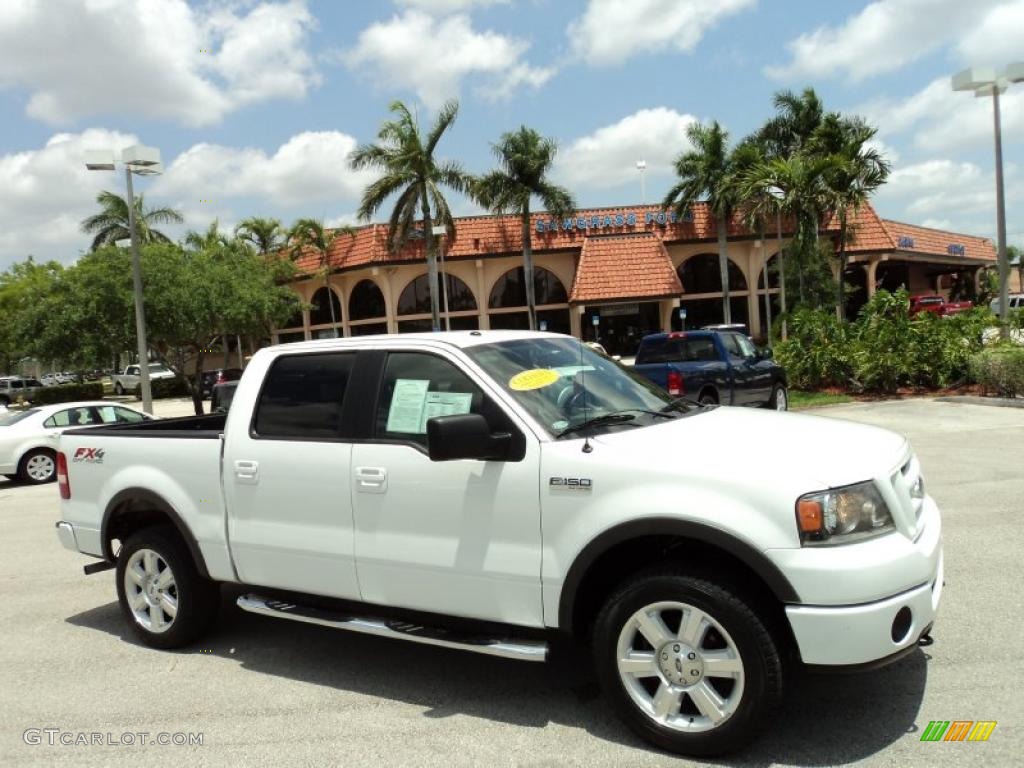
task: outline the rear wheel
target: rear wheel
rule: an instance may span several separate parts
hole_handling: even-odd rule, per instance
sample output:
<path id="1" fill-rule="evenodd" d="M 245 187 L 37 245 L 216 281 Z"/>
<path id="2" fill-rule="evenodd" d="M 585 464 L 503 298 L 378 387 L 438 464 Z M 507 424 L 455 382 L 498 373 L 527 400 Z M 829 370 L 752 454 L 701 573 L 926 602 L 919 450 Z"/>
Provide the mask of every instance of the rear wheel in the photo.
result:
<path id="1" fill-rule="evenodd" d="M 136 634 L 145 644 L 159 648 L 175 648 L 189 644 L 206 632 L 216 617 L 219 593 L 217 585 L 200 576 L 190 555 L 174 530 L 168 526 L 142 529 L 128 538 L 117 557 L 117 592 L 122 611 Z"/>
<path id="2" fill-rule="evenodd" d="M 697 401 L 702 405 L 714 405 L 718 404 L 718 400 L 714 393 L 709 391 L 701 393 Z"/>
<path id="3" fill-rule="evenodd" d="M 52 450 L 44 449 L 38 449 L 29 452 L 24 456 L 19 464 L 18 478 L 26 482 L 36 484 L 50 483 L 56 479 L 56 455 Z"/>
<path id="4" fill-rule="evenodd" d="M 124 388 L 120 382 L 116 382 L 114 385 L 113 390 L 116 395 L 121 396 L 124 394 Z"/>
<path id="5" fill-rule="evenodd" d="M 781 700 L 782 664 L 774 640 L 757 614 L 735 593 L 710 582 L 678 571 L 650 571 L 631 580 L 608 600 L 595 623 L 593 643 L 597 673 L 604 690 L 625 722 L 644 739 L 671 752 L 699 756 L 719 755 L 740 749 L 756 736 Z"/>

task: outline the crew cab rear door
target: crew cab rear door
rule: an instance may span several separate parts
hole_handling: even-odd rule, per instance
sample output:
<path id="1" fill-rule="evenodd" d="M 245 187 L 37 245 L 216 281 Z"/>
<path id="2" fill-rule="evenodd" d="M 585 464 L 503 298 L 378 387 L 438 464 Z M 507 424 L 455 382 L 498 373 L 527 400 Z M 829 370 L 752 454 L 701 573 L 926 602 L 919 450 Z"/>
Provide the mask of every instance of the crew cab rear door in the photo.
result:
<path id="1" fill-rule="evenodd" d="M 229 512 L 229 539 L 236 570 L 244 583 L 359 600 L 353 549 L 353 528 L 350 486 L 352 443 L 343 426 L 343 409 L 357 355 L 356 351 L 331 351 L 282 354 L 270 364 L 247 425 L 238 417 L 226 429 L 223 466 L 224 491 Z"/>
<path id="2" fill-rule="evenodd" d="M 467 370 L 458 359 L 438 349 L 380 349 L 373 389 L 367 392 L 365 434 L 353 447 L 352 482 L 357 570 L 364 601 L 452 615 L 532 626 L 543 626 L 541 591 L 541 549 L 539 491 L 539 443 L 493 395 L 491 383 Z M 432 462 L 427 453 L 426 422 L 431 416 L 476 412 L 485 416 L 493 432 L 509 431 L 518 447 L 507 461 L 458 460 Z"/>

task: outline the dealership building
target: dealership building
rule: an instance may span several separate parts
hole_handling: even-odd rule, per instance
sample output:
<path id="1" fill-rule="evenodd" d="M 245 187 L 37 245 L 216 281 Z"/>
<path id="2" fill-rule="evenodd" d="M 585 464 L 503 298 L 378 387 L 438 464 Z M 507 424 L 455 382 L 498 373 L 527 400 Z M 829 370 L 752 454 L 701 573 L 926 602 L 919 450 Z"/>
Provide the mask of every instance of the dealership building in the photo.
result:
<path id="1" fill-rule="evenodd" d="M 602 342 L 611 353 L 633 354 L 643 333 L 722 322 L 722 292 L 715 221 L 706 205 L 698 203 L 685 218 L 645 205 L 582 210 L 558 220 L 543 212 L 532 216 L 531 235 L 535 268 L 535 295 L 541 328 Z M 310 307 L 273 332 L 275 343 L 341 336 L 431 330 L 430 301 L 423 239 L 414 239 L 397 255 L 388 249 L 386 224 L 369 224 L 337 239 L 329 256 L 330 292 L 324 282 L 318 257 L 310 252 L 297 260 L 300 276 L 291 286 Z M 996 265 L 995 248 L 988 239 L 881 219 L 868 204 L 850 216 L 848 283 L 856 289 L 850 304 L 856 309 L 878 289 L 948 293 L 956 281 L 977 280 L 980 270 Z M 522 265 L 522 226 L 518 215 L 464 217 L 455 220 L 455 239 L 440 238 L 447 308 L 442 304 L 442 326 L 454 329 L 522 329 L 528 326 Z M 756 339 L 766 333 L 766 296 L 775 317 L 779 311 L 778 254 L 792 236 L 792 225 L 784 220 L 781 240 L 771 232 L 762 239 L 735 218 L 727 230 L 731 321 L 746 324 Z M 821 236 L 838 243 L 838 220 L 822 228 Z"/>

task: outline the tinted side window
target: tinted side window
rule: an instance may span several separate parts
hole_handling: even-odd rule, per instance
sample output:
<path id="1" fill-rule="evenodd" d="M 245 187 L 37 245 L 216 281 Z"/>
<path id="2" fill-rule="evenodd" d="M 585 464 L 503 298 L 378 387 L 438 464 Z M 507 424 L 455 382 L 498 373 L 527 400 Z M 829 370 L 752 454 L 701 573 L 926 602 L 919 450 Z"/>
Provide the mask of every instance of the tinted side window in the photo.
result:
<path id="1" fill-rule="evenodd" d="M 720 338 L 721 338 L 728 354 L 735 357 L 743 357 L 743 355 L 739 345 L 735 334 L 721 334 Z"/>
<path id="2" fill-rule="evenodd" d="M 355 358 L 354 352 L 308 355 L 286 355 L 278 358 L 269 371 L 258 403 L 253 431 L 260 437 L 303 439 L 311 440 L 340 437 L 342 402 Z"/>
<path id="3" fill-rule="evenodd" d="M 681 353 L 681 359 L 685 361 L 713 361 L 718 359 L 718 354 L 712 339 L 707 337 L 699 337 L 686 340 L 682 346 Z"/>
<path id="4" fill-rule="evenodd" d="M 503 425 L 506 420 L 503 414 L 471 379 L 452 363 L 434 355 L 415 352 L 397 352 L 389 355 L 382 381 L 375 422 L 375 437 L 386 440 L 414 441 L 426 447 L 426 421 L 435 416 L 471 413 L 482 413 L 495 430 Z"/>
<path id="5" fill-rule="evenodd" d="M 670 362 L 672 350 L 666 339 L 650 340 L 643 343 L 636 360 L 636 364 L 652 364 Z"/>

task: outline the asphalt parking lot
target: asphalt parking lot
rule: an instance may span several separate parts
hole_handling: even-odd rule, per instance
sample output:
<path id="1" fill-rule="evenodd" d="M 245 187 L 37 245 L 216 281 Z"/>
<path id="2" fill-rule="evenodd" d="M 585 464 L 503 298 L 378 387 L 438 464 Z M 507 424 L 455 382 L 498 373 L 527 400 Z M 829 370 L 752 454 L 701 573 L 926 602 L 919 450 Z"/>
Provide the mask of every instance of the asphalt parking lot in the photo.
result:
<path id="1" fill-rule="evenodd" d="M 367 637 L 241 613 L 226 594 L 219 626 L 203 645 L 178 652 L 151 651 L 134 641 L 116 605 L 112 571 L 84 578 L 80 567 L 89 560 L 59 547 L 52 525 L 59 516 L 56 486 L 31 487 L 0 481 L 0 765 L 100 765 L 153 763 L 227 765 L 544 765 L 641 766 L 698 764 L 657 752 L 632 736 L 603 703 L 582 655 L 563 648 L 548 665 L 535 665 Z M 722 762 L 732 765 L 1018 765 L 1024 707 L 1017 690 L 1024 673 L 1020 632 L 1024 596 L 1020 588 L 1024 486 L 1024 409 L 912 400 L 835 406 L 816 410 L 819 415 L 878 424 L 907 434 L 919 455 L 930 491 L 943 509 L 947 581 L 933 645 L 888 668 L 853 676 L 814 676 L 794 681 L 772 727 L 749 751 Z M 29 728 L 108 733 L 202 732 L 202 746 L 29 745 L 22 735 Z M 996 720 L 998 724 L 987 743 L 921 743 L 921 730 L 932 720 Z"/>

